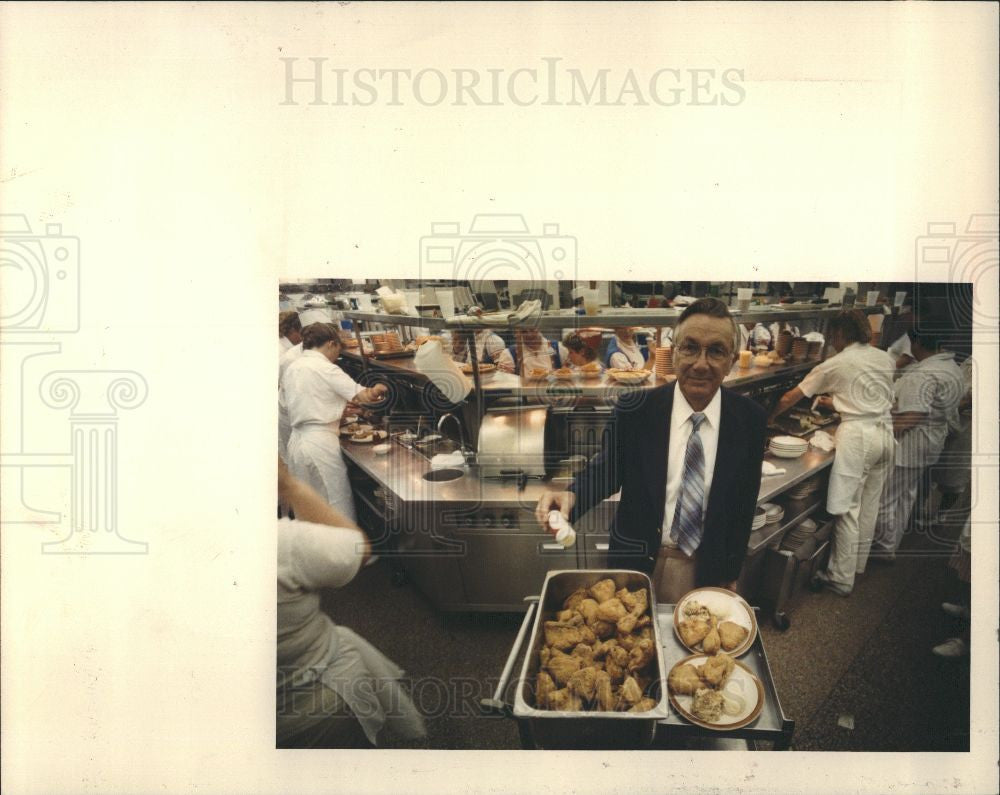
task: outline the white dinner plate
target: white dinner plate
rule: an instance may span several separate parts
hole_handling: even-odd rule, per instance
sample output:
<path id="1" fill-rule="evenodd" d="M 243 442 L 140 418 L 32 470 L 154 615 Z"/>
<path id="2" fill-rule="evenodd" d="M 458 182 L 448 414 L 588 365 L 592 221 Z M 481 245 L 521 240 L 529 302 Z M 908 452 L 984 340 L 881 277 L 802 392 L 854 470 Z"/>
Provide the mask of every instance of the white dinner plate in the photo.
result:
<path id="1" fill-rule="evenodd" d="M 669 699 L 671 704 L 683 718 L 700 727 L 718 731 L 729 731 L 744 727 L 755 721 L 761 713 L 764 702 L 764 692 L 762 684 L 756 675 L 740 661 L 736 659 L 733 670 L 721 690 L 723 694 L 741 704 L 741 708 L 735 716 L 723 713 L 717 722 L 710 723 L 695 716 L 691 711 L 693 696 L 669 693 Z M 678 661 L 673 668 L 689 663 L 700 669 L 708 658 L 706 654 L 695 654 Z"/>
<path id="2" fill-rule="evenodd" d="M 757 635 L 757 623 L 753 609 L 742 597 L 727 589 L 716 587 L 705 587 L 691 590 L 681 598 L 675 607 L 673 619 L 674 631 L 680 643 L 692 652 L 701 653 L 700 643 L 693 648 L 684 643 L 680 635 L 679 624 L 684 619 L 683 606 L 694 599 L 708 608 L 710 612 L 718 618 L 719 623 L 728 620 L 738 624 L 748 630 L 748 635 L 740 646 L 727 653 L 734 658 L 743 655 L 753 644 Z"/>
<path id="3" fill-rule="evenodd" d="M 798 458 L 804 454 L 805 450 L 799 451 L 781 451 L 772 449 L 770 452 L 774 455 L 780 458 L 787 458 L 785 459 Z"/>

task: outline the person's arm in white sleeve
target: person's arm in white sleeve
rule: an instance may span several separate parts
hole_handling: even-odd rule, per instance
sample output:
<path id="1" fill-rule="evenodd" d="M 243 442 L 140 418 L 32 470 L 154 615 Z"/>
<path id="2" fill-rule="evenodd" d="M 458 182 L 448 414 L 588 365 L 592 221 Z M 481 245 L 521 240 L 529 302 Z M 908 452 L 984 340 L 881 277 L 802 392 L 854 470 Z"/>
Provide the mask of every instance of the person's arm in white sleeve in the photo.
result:
<path id="1" fill-rule="evenodd" d="M 496 363 L 499 370 L 510 373 L 514 373 L 515 369 L 514 360 L 509 351 L 505 348 L 499 355 Z"/>
<path id="2" fill-rule="evenodd" d="M 627 370 L 632 370 L 632 365 L 624 353 L 616 352 L 611 355 L 609 362 L 609 367 Z"/>

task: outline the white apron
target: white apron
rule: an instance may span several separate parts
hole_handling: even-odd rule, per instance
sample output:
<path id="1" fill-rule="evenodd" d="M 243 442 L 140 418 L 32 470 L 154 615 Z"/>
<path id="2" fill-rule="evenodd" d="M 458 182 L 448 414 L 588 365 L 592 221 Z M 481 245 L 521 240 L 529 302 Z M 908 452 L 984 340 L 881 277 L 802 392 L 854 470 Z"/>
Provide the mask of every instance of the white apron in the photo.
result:
<path id="1" fill-rule="evenodd" d="M 866 471 L 873 461 L 893 456 L 896 444 L 893 437 L 890 418 L 853 418 L 844 416 L 836 432 L 836 453 L 829 480 L 826 511 L 832 515 L 841 515 L 851 509 L 859 499 Z"/>
<path id="2" fill-rule="evenodd" d="M 328 503 L 353 522 L 357 520 L 346 466 L 341 453 L 338 425 L 305 424 L 292 429 L 288 445 L 288 466 L 294 476 L 307 483 L 326 499 Z"/>

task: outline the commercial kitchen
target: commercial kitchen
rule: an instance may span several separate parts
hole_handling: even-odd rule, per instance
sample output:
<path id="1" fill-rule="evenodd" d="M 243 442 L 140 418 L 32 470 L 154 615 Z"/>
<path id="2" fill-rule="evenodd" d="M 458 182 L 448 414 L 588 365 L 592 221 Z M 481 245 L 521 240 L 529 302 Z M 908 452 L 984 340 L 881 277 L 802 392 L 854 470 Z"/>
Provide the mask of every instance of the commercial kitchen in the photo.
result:
<path id="1" fill-rule="evenodd" d="M 811 587 L 829 557 L 835 518 L 826 512 L 826 495 L 840 415 L 807 399 L 770 423 L 755 517 L 735 590 L 751 612 L 751 636 L 738 661 L 760 685 L 759 710 L 731 730 L 701 725 L 662 692 L 664 712 L 652 720 L 579 719 L 568 745 L 530 703 L 542 622 L 562 607 L 546 589 L 567 597 L 566 584 L 593 586 L 609 568 L 610 530 L 619 495 L 613 494 L 574 522 L 572 544 L 539 525 L 535 507 L 544 491 L 564 489 L 613 439 L 613 412 L 676 378 L 671 358 L 674 329 L 685 307 L 703 295 L 722 299 L 742 333 L 740 349 L 722 387 L 751 399 L 768 412 L 821 361 L 834 355 L 826 325 L 846 308 L 859 310 L 868 322 L 873 346 L 886 350 L 912 330 L 914 306 L 935 306 L 939 317 L 956 298 L 949 285 L 837 283 L 480 282 L 318 279 L 280 285 L 279 312 L 340 329 L 338 366 L 362 387 L 384 386 L 379 401 L 346 408 L 339 436 L 357 522 L 369 539 L 374 558 L 346 587 L 323 593 L 323 608 L 336 623 L 353 629 L 406 669 L 413 701 L 428 717 L 428 737 L 399 747 L 458 748 L 588 747 L 957 750 L 968 747 L 968 660 L 940 659 L 930 647 L 957 629 L 939 605 L 955 596 L 948 565 L 970 495 L 938 514 L 935 534 L 908 534 L 893 566 L 870 566 L 847 600 Z M 871 655 L 927 683 L 927 700 L 949 705 L 932 731 L 900 705 L 898 677 L 872 675 Z M 673 605 L 656 604 L 659 680 L 690 653 L 677 632 Z M 614 352 L 632 344 L 648 365 L 608 368 Z M 947 340 L 956 361 L 970 357 L 972 344 L 957 326 Z M 540 333 L 551 368 L 533 367 L 527 341 Z M 454 365 L 428 366 L 427 342 Z M 570 337 L 589 348 L 584 359 L 568 357 Z M 926 511 L 938 511 L 939 489 L 929 488 Z M 480 344 L 484 334 L 502 339 L 502 349 Z"/>

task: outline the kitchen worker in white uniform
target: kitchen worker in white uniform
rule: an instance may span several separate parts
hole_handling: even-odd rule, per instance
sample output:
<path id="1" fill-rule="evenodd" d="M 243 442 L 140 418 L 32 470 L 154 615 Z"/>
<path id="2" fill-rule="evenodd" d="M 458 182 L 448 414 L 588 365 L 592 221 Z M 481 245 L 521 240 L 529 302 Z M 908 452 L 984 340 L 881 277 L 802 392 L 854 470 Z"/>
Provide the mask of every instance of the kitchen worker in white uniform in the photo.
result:
<path id="1" fill-rule="evenodd" d="M 896 409 L 893 419 L 894 429 L 899 442 L 893 467 L 882 494 L 872 551 L 888 562 L 894 559 L 918 497 L 920 484 L 925 469 L 937 462 L 950 430 L 960 428 L 958 407 L 966 391 L 960 368 L 954 363 L 954 353 L 938 350 L 939 340 L 933 332 L 910 330 L 911 352 L 915 362 L 904 370 L 894 385 Z"/>
<path id="2" fill-rule="evenodd" d="M 296 321 L 300 324 L 294 334 L 295 344 L 285 349 L 279 358 L 279 456 L 282 460 L 287 462 L 287 447 L 291 432 L 291 425 L 281 389 L 281 380 L 289 365 L 302 354 L 302 328 L 316 322 L 323 322 L 327 319 L 325 314 L 316 310 L 307 310 L 300 314 L 296 314 Z"/>
<path id="3" fill-rule="evenodd" d="M 566 366 L 567 351 L 563 345 L 559 342 L 559 362 L 556 361 L 555 352 L 550 341 L 535 328 L 528 328 L 515 332 L 520 336 L 524 361 L 520 369 L 521 373 L 536 369 L 552 370 L 559 366 Z M 511 373 L 515 373 L 515 362 L 510 348 L 505 348 L 499 355 L 497 361 L 498 369 Z"/>
<path id="4" fill-rule="evenodd" d="M 814 368 L 800 383 L 781 398 L 771 418 L 782 414 L 804 398 L 825 394 L 823 404 L 841 414 L 841 423 L 836 433 L 836 451 L 828 488 L 827 511 L 837 517 L 828 567 L 815 576 L 815 584 L 845 597 L 851 593 L 856 575 L 865 571 L 884 483 L 892 465 L 894 449 L 891 416 L 894 362 L 888 354 L 870 345 L 870 326 L 860 310 L 843 310 L 829 321 L 830 341 L 837 353 Z"/>
<path id="5" fill-rule="evenodd" d="M 482 329 L 475 332 L 475 340 L 477 360 L 480 364 L 496 364 L 501 354 L 506 348 L 504 341 L 500 336 L 488 329 Z M 471 363 L 471 357 L 466 340 L 466 332 L 451 332 L 451 357 L 454 361 L 462 363 Z"/>
<path id="6" fill-rule="evenodd" d="M 620 327 L 615 329 L 615 335 L 610 344 L 607 367 L 625 370 L 633 370 L 650 369 L 642 353 L 637 340 L 634 327 Z"/>
<path id="7" fill-rule="evenodd" d="M 282 354 L 293 346 L 301 342 L 301 335 L 302 325 L 298 313 L 294 310 L 286 310 L 279 313 L 279 342 Z"/>
<path id="8" fill-rule="evenodd" d="M 759 347 L 771 348 L 772 337 L 771 333 L 762 323 L 750 321 L 740 325 L 740 350 L 754 350 Z"/>
<path id="9" fill-rule="evenodd" d="M 303 335 L 303 352 L 286 370 L 280 384 L 292 429 L 288 447 L 288 464 L 293 476 L 307 483 L 327 499 L 328 503 L 354 522 L 356 515 L 345 462 L 342 458 L 339 441 L 339 421 L 348 402 L 375 403 L 388 391 L 383 383 L 367 389 L 358 384 L 335 363 L 341 352 L 341 341 L 338 327 L 328 323 L 313 323 L 305 329 Z"/>

